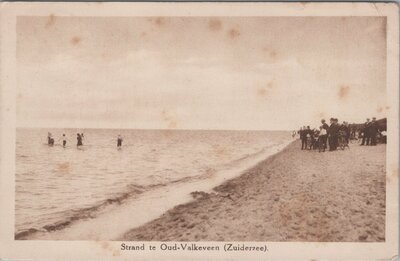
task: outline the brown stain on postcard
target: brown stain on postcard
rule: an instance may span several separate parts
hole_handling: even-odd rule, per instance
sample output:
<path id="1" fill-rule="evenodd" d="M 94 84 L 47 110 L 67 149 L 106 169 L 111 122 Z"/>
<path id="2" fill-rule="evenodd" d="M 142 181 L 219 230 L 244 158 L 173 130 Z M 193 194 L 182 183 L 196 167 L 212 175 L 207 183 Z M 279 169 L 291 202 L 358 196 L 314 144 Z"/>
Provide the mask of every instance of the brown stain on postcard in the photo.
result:
<path id="1" fill-rule="evenodd" d="M 147 21 L 151 23 L 156 26 L 160 27 L 164 25 L 165 25 L 166 21 L 167 20 L 163 17 L 149 17 L 151 18 L 147 18 Z"/>
<path id="2" fill-rule="evenodd" d="M 119 256 L 121 255 L 121 251 L 119 249 L 115 249 L 110 243 L 105 241 L 102 241 L 97 243 L 101 246 L 101 248 L 104 250 L 108 252 L 113 256 Z"/>
<path id="3" fill-rule="evenodd" d="M 71 38 L 71 43 L 72 45 L 76 45 L 80 44 L 82 40 L 81 37 L 77 36 L 75 36 Z"/>
<path id="4" fill-rule="evenodd" d="M 378 106 L 376 110 L 377 113 L 381 113 L 385 111 L 388 111 L 390 108 L 390 106 Z"/>
<path id="5" fill-rule="evenodd" d="M 350 91 L 350 87 L 348 86 L 343 85 L 339 87 L 338 95 L 340 99 L 343 99 L 347 97 Z"/>
<path id="6" fill-rule="evenodd" d="M 161 26 L 165 24 L 164 18 L 160 17 L 157 17 L 154 21 L 154 22 L 157 26 Z"/>
<path id="7" fill-rule="evenodd" d="M 177 118 L 173 116 L 170 111 L 164 109 L 163 111 L 162 109 L 161 115 L 163 120 L 167 125 L 168 128 L 173 129 L 177 128 L 178 124 L 176 119 Z"/>
<path id="8" fill-rule="evenodd" d="M 257 96 L 261 97 L 263 98 L 267 96 L 267 89 L 265 88 L 259 88 L 257 91 Z"/>
<path id="9" fill-rule="evenodd" d="M 239 33 L 241 32 L 237 29 L 232 28 L 232 29 L 228 31 L 228 35 L 230 39 L 234 40 L 239 37 L 241 33 Z"/>
<path id="10" fill-rule="evenodd" d="M 317 114 L 318 118 L 322 118 L 321 119 L 325 117 L 325 113 L 323 112 L 321 112 Z"/>
<path id="11" fill-rule="evenodd" d="M 57 165 L 57 171 L 65 173 L 69 173 L 70 171 L 70 164 L 67 162 L 63 163 L 61 163 Z"/>
<path id="12" fill-rule="evenodd" d="M 47 21 L 45 25 L 46 28 L 48 28 L 54 25 L 56 18 L 54 14 L 50 14 L 48 17 Z"/>
<path id="13" fill-rule="evenodd" d="M 153 31 L 156 30 L 160 30 L 164 28 L 167 24 L 168 20 L 168 18 L 164 17 L 150 17 L 146 19 L 148 23 L 150 23 L 152 25 L 152 29 L 149 30 Z"/>
<path id="14" fill-rule="evenodd" d="M 256 92 L 257 97 L 262 98 L 267 98 L 269 96 L 270 92 L 273 88 L 273 81 L 271 81 L 267 83 L 266 86 L 261 87 L 257 88 L 257 94 Z"/>
<path id="15" fill-rule="evenodd" d="M 213 31 L 220 31 L 222 28 L 222 22 L 218 19 L 212 18 L 214 19 L 210 19 L 209 24 L 209 29 Z"/>
<path id="16" fill-rule="evenodd" d="M 110 249 L 110 244 L 108 242 L 104 241 L 100 242 L 100 244 L 101 248 L 106 250 Z"/>
<path id="17" fill-rule="evenodd" d="M 265 47 L 261 49 L 263 50 L 261 51 L 265 52 L 265 54 L 266 58 L 267 58 L 272 61 L 276 60 L 277 56 L 278 56 L 278 52 L 276 50 L 268 48 L 269 47 Z"/>
<path id="18" fill-rule="evenodd" d="M 308 2 L 300 2 L 300 4 L 303 9 L 307 7 L 306 6 L 308 5 Z"/>

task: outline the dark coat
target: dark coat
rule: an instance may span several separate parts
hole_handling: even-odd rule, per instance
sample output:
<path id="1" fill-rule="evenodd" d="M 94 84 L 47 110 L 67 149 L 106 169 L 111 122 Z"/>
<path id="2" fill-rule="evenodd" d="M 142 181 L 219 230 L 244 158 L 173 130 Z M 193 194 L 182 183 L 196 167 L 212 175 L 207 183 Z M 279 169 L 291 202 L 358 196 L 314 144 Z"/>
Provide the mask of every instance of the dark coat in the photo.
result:
<path id="1" fill-rule="evenodd" d="M 340 130 L 344 132 L 347 136 L 350 136 L 350 128 L 349 127 L 345 125 L 341 125 Z"/>
<path id="2" fill-rule="evenodd" d="M 370 130 L 371 122 L 365 122 L 363 126 L 362 132 L 365 134 L 369 134 L 370 132 Z"/>
<path id="3" fill-rule="evenodd" d="M 335 123 L 331 124 L 328 130 L 328 134 L 331 136 L 337 136 L 338 134 L 339 129 L 339 125 Z"/>
<path id="4" fill-rule="evenodd" d="M 372 135 L 376 135 L 378 132 L 379 127 L 376 121 L 375 122 L 371 122 L 369 125 L 369 133 Z"/>

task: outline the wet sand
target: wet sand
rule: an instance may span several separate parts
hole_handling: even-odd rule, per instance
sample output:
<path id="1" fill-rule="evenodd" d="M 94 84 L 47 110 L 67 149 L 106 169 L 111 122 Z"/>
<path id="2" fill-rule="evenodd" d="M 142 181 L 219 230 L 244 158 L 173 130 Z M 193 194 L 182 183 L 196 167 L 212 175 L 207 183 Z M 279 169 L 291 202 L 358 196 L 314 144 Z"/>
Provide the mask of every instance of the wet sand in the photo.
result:
<path id="1" fill-rule="evenodd" d="M 168 211 L 159 218 L 126 233 L 120 240 L 161 241 L 297 241 L 320 242 L 383 242 L 385 238 L 385 187 L 386 145 L 368 146 L 369 147 L 350 144 L 350 150 L 320 153 L 316 151 L 300 151 L 300 142 L 296 141 L 281 152 L 269 158 L 250 169 L 239 177 L 228 181 L 214 189 L 212 193 L 197 192 L 192 193 L 194 200 L 186 204 L 179 205 Z"/>

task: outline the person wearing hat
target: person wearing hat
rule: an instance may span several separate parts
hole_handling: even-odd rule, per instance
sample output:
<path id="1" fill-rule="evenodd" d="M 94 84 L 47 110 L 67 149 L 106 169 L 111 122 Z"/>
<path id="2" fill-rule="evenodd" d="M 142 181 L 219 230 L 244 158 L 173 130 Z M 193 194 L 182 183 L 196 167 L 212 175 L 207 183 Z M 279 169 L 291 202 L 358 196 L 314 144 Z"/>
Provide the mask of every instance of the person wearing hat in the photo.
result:
<path id="1" fill-rule="evenodd" d="M 322 124 L 320 128 L 321 129 L 320 133 L 320 137 L 322 141 L 323 145 L 324 149 L 323 147 L 324 152 L 326 148 L 327 150 L 327 144 L 328 136 L 329 126 L 326 122 L 325 119 L 322 119 L 321 122 Z"/>
<path id="2" fill-rule="evenodd" d="M 350 139 L 355 140 L 356 138 L 357 127 L 356 127 L 354 123 L 353 122 L 350 126 L 349 124 L 350 132 Z"/>
<path id="3" fill-rule="evenodd" d="M 334 122 L 336 129 L 335 127 L 336 133 L 336 135 L 334 137 L 335 147 L 335 151 L 339 146 L 339 132 L 341 128 L 341 124 L 340 126 L 338 118 L 334 118 Z"/>
<path id="4" fill-rule="evenodd" d="M 301 150 L 307 149 L 307 133 L 306 133 L 307 131 L 305 126 L 303 126 L 300 130 L 299 132 L 300 136 L 300 137 L 302 144 Z"/>
<path id="5" fill-rule="evenodd" d="M 349 124 L 345 121 L 343 121 L 342 126 L 341 124 L 340 130 L 344 132 L 345 134 L 346 143 L 349 144 L 350 136 L 350 129 Z"/>
<path id="6" fill-rule="evenodd" d="M 370 119 L 368 118 L 367 117 L 366 121 L 363 126 L 362 131 L 363 136 L 361 145 L 369 145 L 370 141 L 370 129 L 369 129 L 371 122 L 370 124 Z"/>
<path id="7" fill-rule="evenodd" d="M 373 117 L 369 127 L 369 130 L 371 142 L 370 145 L 373 146 L 377 145 L 377 141 L 378 127 L 379 127 L 375 117 Z"/>
<path id="8" fill-rule="evenodd" d="M 328 133 L 329 147 L 329 151 L 333 151 L 337 149 L 338 137 L 338 127 L 336 123 L 336 119 L 332 118 L 330 120 L 330 124 Z"/>
<path id="9" fill-rule="evenodd" d="M 313 137 L 313 132 L 310 128 L 310 126 L 307 126 L 305 134 L 305 147 L 306 151 L 309 145 L 310 146 L 309 149 L 311 150 L 312 141 Z"/>

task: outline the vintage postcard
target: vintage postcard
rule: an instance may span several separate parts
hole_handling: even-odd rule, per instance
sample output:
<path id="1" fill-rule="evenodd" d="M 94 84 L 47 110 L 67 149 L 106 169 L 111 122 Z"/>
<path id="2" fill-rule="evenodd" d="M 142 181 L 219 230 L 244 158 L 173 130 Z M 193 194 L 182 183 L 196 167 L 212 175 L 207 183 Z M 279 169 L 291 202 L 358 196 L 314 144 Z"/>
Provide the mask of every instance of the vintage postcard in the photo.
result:
<path id="1" fill-rule="evenodd" d="M 398 5 L 394 3 L 57 3 L 3 3 L 0 9 L 0 100 L 0 163 L 0 260 L 153 260 L 157 259 L 200 260 L 308 260 L 312 259 L 359 260 L 393 260 L 398 258 L 399 74 L 399 34 Z"/>

